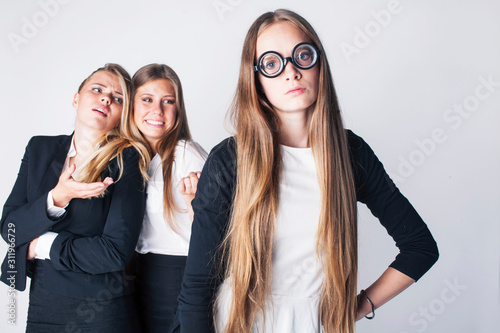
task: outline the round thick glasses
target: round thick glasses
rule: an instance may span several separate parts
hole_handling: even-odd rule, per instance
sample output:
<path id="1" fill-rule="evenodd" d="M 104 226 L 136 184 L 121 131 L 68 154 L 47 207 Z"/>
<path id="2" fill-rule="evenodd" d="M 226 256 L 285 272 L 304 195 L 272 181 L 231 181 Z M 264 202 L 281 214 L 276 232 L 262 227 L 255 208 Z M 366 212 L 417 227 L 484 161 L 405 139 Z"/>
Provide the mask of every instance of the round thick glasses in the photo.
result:
<path id="1" fill-rule="evenodd" d="M 311 44 L 303 41 L 295 46 L 292 52 L 292 56 L 284 58 L 278 53 L 274 51 L 268 51 L 262 54 L 259 58 L 256 66 L 254 66 L 254 71 L 261 73 L 264 77 L 273 78 L 279 76 L 283 71 L 289 61 L 297 68 L 305 70 L 314 67 L 317 62 L 320 52 L 318 49 Z"/>

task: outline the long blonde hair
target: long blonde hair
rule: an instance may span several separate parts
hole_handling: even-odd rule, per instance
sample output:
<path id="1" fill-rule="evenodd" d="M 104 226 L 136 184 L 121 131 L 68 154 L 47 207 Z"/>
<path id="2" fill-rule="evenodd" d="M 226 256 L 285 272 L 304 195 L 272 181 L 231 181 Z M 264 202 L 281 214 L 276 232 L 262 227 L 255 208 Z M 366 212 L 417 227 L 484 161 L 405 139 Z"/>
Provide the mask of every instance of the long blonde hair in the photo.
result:
<path id="1" fill-rule="evenodd" d="M 227 264 L 226 277 L 232 281 L 233 297 L 226 332 L 250 332 L 259 312 L 265 317 L 266 302 L 270 300 L 272 272 L 272 256 L 275 225 L 279 203 L 279 185 L 281 160 L 278 136 L 280 131 L 278 118 L 263 91 L 253 70 L 256 54 L 256 43 L 259 36 L 265 29 L 277 22 L 288 22 L 304 32 L 321 53 L 319 60 L 319 91 L 311 118 L 309 138 L 315 162 L 321 194 L 321 206 L 317 236 L 317 252 L 321 260 L 325 277 L 320 298 L 320 317 L 326 332 L 350 333 L 354 331 L 356 303 L 357 263 L 357 222 L 356 199 L 353 174 L 350 161 L 346 132 L 343 125 L 329 66 L 323 47 L 315 31 L 305 19 L 291 11 L 281 9 L 260 15 L 249 30 L 243 46 L 239 79 L 231 110 L 236 127 L 237 157 L 237 180 L 233 207 L 229 230 L 223 243 L 223 252 Z"/>
<path id="2" fill-rule="evenodd" d="M 163 79 L 168 81 L 173 85 L 175 92 L 175 102 L 177 113 L 175 122 L 171 129 L 167 131 L 159 141 L 156 148 L 160 155 L 162 163 L 162 168 L 164 185 L 163 192 L 163 212 L 165 219 L 171 228 L 176 232 L 177 226 L 173 217 L 174 211 L 180 211 L 180 209 L 176 204 L 173 196 L 172 187 L 172 171 L 175 158 L 175 152 L 176 146 L 179 140 L 191 140 L 191 138 L 184 101 L 181 82 L 175 71 L 169 66 L 162 64 L 149 64 L 139 69 L 134 75 L 132 80 L 135 90 L 147 83 L 154 80 Z M 133 120 L 129 123 L 130 131 L 134 132 L 136 136 L 141 137 L 142 142 L 148 143 Z M 132 106 L 132 119 L 135 111 Z"/>
<path id="3" fill-rule="evenodd" d="M 107 72 L 116 75 L 118 79 L 123 92 L 123 101 L 122 114 L 120 119 L 116 126 L 110 131 L 97 140 L 89 158 L 82 168 L 79 174 L 78 180 L 86 183 L 102 181 L 101 175 L 112 159 L 117 158 L 119 169 L 119 175 L 115 182 L 119 180 L 123 173 L 123 150 L 131 146 L 135 148 L 139 155 L 139 167 L 144 180 L 148 180 L 148 166 L 150 159 L 147 148 L 128 127 L 131 118 L 130 109 L 131 96 L 133 91 L 131 78 L 127 71 L 121 66 L 117 64 L 109 63 L 104 66 L 96 70 L 83 81 L 78 90 L 79 93 L 83 87 L 94 74 L 100 71 Z"/>

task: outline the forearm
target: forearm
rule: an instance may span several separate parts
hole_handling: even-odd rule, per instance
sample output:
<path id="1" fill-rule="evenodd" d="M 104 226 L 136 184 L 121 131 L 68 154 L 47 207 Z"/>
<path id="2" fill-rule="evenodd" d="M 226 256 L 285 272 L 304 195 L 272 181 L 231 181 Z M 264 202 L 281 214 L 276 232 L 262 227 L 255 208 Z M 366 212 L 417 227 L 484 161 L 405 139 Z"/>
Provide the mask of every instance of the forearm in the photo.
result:
<path id="1" fill-rule="evenodd" d="M 67 232 L 61 232 L 54 241 L 50 251 L 50 257 L 53 267 L 57 270 L 66 271 L 81 272 L 91 274 L 101 274 L 123 270 L 132 257 L 137 238 L 133 238 L 124 235 L 122 239 L 118 240 L 113 237 L 106 235 L 91 237 L 82 237 L 73 235 Z M 138 231 L 130 230 L 130 234 L 138 236 Z"/>
<path id="2" fill-rule="evenodd" d="M 393 268 L 389 267 L 372 285 L 365 289 L 366 294 L 374 305 L 375 309 L 380 307 L 391 299 L 399 294 L 415 282 L 415 280 Z M 370 314 L 372 310 L 371 305 L 361 293 L 358 297 L 358 305 L 356 317 L 356 320 L 360 320 L 365 316 Z"/>
<path id="3" fill-rule="evenodd" d="M 48 216 L 47 211 L 46 202 L 47 194 L 44 194 L 34 201 L 20 205 L 9 200 L 7 202 L 4 207 L 4 215 L 1 224 L 2 234 L 5 240 L 9 233 L 9 229 L 14 229 L 16 237 L 16 245 L 26 244 L 32 241 L 33 239 L 50 230 L 63 216 L 54 219 Z"/>
<path id="4" fill-rule="evenodd" d="M 143 181 L 135 154 L 124 158 L 122 178 L 108 187 L 109 191 L 105 197 L 93 199 L 102 204 L 102 211 L 96 210 L 88 216 L 75 217 L 75 223 L 85 223 L 85 218 L 92 218 L 94 223 L 100 222 L 104 227 L 101 234 L 89 235 L 76 234 L 68 230 L 61 230 L 52 244 L 50 251 L 50 257 L 53 267 L 57 270 L 66 270 L 96 274 L 101 274 L 121 270 L 126 266 L 133 254 L 141 228 L 146 204 L 146 195 L 144 191 Z M 90 205 L 91 201 L 84 200 L 80 204 L 85 206 Z M 116 178 L 117 174 L 111 174 Z"/>

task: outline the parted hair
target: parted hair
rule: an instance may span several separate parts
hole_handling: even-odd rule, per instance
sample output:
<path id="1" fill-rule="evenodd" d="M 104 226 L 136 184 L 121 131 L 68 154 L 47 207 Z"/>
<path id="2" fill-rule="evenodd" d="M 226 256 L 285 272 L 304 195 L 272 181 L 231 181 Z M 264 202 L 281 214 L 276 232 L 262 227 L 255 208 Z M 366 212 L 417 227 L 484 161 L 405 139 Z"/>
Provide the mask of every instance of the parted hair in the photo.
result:
<path id="1" fill-rule="evenodd" d="M 292 11 L 281 9 L 272 12 L 268 12 L 257 18 L 247 33 L 242 52 L 240 72 L 236 92 L 231 108 L 231 117 L 236 127 L 237 157 L 237 176 L 235 193 L 229 228 L 221 248 L 226 266 L 225 278 L 232 283 L 232 298 L 229 316 L 225 332 L 249 332 L 259 315 L 265 316 L 266 303 L 270 302 L 272 271 L 273 244 L 277 214 L 280 201 L 279 188 L 281 161 L 279 142 L 280 122 L 260 85 L 254 67 L 256 60 L 256 42 L 262 32 L 277 22 L 287 22 L 304 32 L 321 53 L 319 60 L 319 92 L 311 116 L 309 131 L 309 140 L 313 153 L 321 194 L 321 204 L 317 240 L 317 255 L 322 264 L 325 277 L 321 293 L 319 308 L 321 322 L 328 333 L 354 333 L 356 302 L 357 267 L 357 209 L 353 173 L 350 161 L 348 143 L 326 54 L 317 34 L 306 20 Z"/>
<path id="2" fill-rule="evenodd" d="M 175 71 L 170 67 L 164 64 L 149 64 L 139 69 L 134 75 L 132 80 L 135 91 L 143 85 L 149 82 L 156 80 L 164 79 L 168 81 L 173 85 L 175 92 L 175 103 L 177 114 L 175 122 L 171 129 L 166 132 L 157 144 L 156 150 L 159 154 L 161 158 L 164 185 L 163 192 L 163 212 L 165 219 L 171 228 L 175 231 L 178 229 L 174 219 L 174 211 L 180 211 L 174 200 L 172 189 L 172 172 L 175 159 L 175 152 L 176 146 L 179 140 L 191 140 L 191 136 L 185 107 L 181 82 Z M 135 123 L 131 121 L 128 125 L 136 137 L 141 138 L 142 142 L 147 143 L 147 142 Z M 135 111 L 132 105 L 132 119 Z M 152 147 L 150 147 L 150 154 L 152 154 Z"/>
<path id="3" fill-rule="evenodd" d="M 112 159 L 117 158 L 117 162 L 119 167 L 119 175 L 115 182 L 119 180 L 123 173 L 123 152 L 126 147 L 134 147 L 140 156 L 139 161 L 140 170 L 144 180 L 148 180 L 148 167 L 150 159 L 147 146 L 134 135 L 129 129 L 127 125 L 130 121 L 130 114 L 131 98 L 133 90 L 131 77 L 123 67 L 117 64 L 109 63 L 104 66 L 96 70 L 81 83 L 78 90 L 79 93 L 85 85 L 94 74 L 101 71 L 107 72 L 117 76 L 123 93 L 123 99 L 122 114 L 120 119 L 116 126 L 97 141 L 89 158 L 79 174 L 78 180 L 84 182 L 94 182 L 101 181 L 101 175 Z"/>

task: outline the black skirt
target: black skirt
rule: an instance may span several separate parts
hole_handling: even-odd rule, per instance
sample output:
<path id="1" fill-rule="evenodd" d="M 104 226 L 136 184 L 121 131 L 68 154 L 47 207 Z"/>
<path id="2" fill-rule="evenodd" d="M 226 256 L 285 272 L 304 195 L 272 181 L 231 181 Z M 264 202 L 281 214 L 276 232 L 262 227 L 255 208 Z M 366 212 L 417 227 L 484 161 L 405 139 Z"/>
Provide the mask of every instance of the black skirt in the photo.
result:
<path id="1" fill-rule="evenodd" d="M 137 254 L 135 260 L 136 282 L 136 294 L 137 306 L 143 330 L 144 333 L 168 332 L 175 315 L 178 303 L 177 298 L 180 292 L 183 277 L 186 263 L 186 256 L 173 256 L 148 253 L 149 254 Z"/>
<path id="2" fill-rule="evenodd" d="M 37 260 L 31 282 L 28 313 L 26 332 L 41 333 L 65 332 L 94 333 L 137 333 L 141 331 L 135 306 L 133 295 L 129 295 L 115 298 L 89 299 L 83 300 L 55 294 L 47 290 L 42 283 L 43 265 Z"/>

